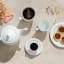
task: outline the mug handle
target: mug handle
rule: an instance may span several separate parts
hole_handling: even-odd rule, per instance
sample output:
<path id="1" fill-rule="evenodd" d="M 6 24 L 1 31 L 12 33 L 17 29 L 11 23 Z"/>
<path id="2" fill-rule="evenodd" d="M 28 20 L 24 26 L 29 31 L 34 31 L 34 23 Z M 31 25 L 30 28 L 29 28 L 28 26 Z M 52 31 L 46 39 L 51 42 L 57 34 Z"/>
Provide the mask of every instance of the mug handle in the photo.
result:
<path id="1" fill-rule="evenodd" d="M 22 19 L 21 15 L 19 18 L 20 22 Z"/>
<path id="2" fill-rule="evenodd" d="M 35 30 L 38 31 L 39 29 L 37 26 Z"/>

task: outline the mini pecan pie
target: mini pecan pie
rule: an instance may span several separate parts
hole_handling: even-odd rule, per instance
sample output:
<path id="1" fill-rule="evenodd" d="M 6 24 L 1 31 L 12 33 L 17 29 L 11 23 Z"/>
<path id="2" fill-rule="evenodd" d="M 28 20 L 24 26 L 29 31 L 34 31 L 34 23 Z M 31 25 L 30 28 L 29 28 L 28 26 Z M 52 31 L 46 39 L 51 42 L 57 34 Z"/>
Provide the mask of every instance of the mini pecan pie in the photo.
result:
<path id="1" fill-rule="evenodd" d="M 60 32 L 64 32 L 64 26 L 60 26 L 58 30 Z"/>
<path id="2" fill-rule="evenodd" d="M 54 38 L 56 39 L 60 39 L 61 37 L 61 35 L 58 31 L 56 34 L 55 32 Z"/>
<path id="3" fill-rule="evenodd" d="M 4 10 L 5 12 L 4 7 L 3 3 L 0 3 L 0 20 L 4 18 L 3 17 L 5 16 Z"/>
<path id="4" fill-rule="evenodd" d="M 64 37 L 62 37 L 61 40 L 62 43 L 64 43 Z"/>

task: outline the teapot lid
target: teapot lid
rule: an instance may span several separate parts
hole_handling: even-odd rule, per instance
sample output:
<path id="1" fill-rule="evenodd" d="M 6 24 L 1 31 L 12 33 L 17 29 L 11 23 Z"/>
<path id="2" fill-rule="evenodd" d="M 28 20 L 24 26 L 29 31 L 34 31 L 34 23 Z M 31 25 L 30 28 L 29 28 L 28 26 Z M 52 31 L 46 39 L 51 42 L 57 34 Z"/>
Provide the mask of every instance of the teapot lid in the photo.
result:
<path id="1" fill-rule="evenodd" d="M 18 34 L 16 28 L 12 26 L 6 26 L 6 27 L 2 29 L 1 34 L 1 38 L 4 43 L 12 43 L 16 42 L 18 38 Z"/>

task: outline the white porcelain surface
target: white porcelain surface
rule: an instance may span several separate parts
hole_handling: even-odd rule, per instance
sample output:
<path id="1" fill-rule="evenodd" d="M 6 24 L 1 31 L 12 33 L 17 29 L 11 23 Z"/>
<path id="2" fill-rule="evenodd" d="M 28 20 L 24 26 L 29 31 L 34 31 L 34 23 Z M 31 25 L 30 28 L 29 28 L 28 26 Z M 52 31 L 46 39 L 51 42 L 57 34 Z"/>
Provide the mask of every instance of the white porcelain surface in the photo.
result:
<path id="1" fill-rule="evenodd" d="M 53 44 L 59 47 L 64 48 L 64 47 L 63 43 L 62 45 L 60 41 L 58 41 L 58 42 L 54 40 L 53 35 L 54 37 L 55 32 L 57 32 L 58 28 L 58 26 L 64 25 L 64 22 L 58 22 L 60 23 L 56 23 L 52 28 L 50 34 L 50 38 Z"/>

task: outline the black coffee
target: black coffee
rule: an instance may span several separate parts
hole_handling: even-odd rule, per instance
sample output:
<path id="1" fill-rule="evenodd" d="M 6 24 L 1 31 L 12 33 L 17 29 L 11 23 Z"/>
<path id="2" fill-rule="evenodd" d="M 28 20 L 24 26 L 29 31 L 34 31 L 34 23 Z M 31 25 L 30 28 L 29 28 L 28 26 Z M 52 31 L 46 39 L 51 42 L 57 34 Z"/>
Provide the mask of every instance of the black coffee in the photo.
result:
<path id="1" fill-rule="evenodd" d="M 29 20 L 33 18 L 35 16 L 35 12 L 32 8 L 28 7 L 30 8 L 25 8 L 23 12 L 23 14 L 24 18 Z"/>
<path id="2" fill-rule="evenodd" d="M 38 49 L 38 45 L 36 43 L 32 43 L 30 46 L 30 48 L 34 51 Z"/>

